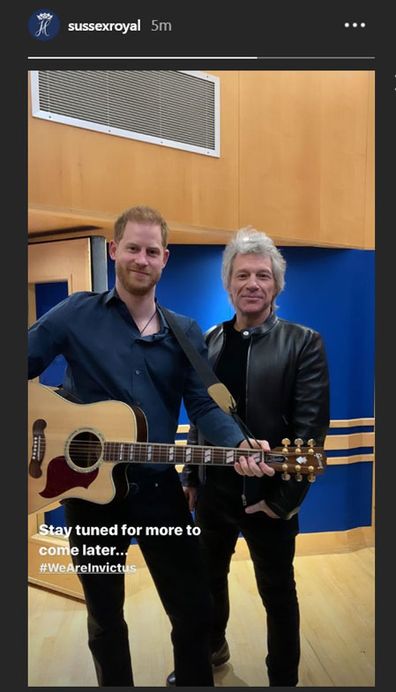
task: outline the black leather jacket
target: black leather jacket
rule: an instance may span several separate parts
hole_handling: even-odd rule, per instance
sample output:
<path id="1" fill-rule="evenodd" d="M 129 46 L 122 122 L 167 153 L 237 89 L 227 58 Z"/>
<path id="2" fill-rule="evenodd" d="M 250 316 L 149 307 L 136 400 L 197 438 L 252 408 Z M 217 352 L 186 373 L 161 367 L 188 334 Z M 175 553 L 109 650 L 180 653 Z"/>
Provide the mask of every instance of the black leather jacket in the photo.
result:
<path id="1" fill-rule="evenodd" d="M 272 448 L 280 445 L 283 438 L 288 437 L 293 445 L 295 438 L 301 438 L 305 443 L 312 437 L 318 446 L 322 446 L 329 426 L 329 383 L 327 361 L 321 337 L 319 333 L 307 327 L 278 318 L 275 314 L 271 314 L 264 324 L 248 330 L 250 342 L 247 360 L 246 387 L 246 423 L 252 434 L 258 439 L 266 439 Z M 299 483 L 293 475 L 289 481 L 283 481 L 279 472 L 273 478 L 245 478 L 245 493 L 248 506 L 264 498 L 271 509 L 284 519 L 288 519 L 296 513 L 310 486 L 305 475 Z M 218 325 L 207 332 L 206 336 L 209 352 L 209 358 L 214 370 L 223 348 L 226 334 L 225 325 L 234 323 L 235 317 L 230 322 Z M 204 480 L 205 468 L 186 467 L 183 477 L 183 485 L 196 485 Z M 188 442 L 204 443 L 196 429 L 192 426 Z"/>

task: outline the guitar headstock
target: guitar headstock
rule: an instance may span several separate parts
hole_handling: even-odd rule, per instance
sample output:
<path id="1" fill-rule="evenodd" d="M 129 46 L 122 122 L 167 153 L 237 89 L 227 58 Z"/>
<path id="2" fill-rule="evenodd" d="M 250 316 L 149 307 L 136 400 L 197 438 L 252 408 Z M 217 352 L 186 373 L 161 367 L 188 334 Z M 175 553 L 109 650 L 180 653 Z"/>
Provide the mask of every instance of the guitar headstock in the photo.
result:
<path id="1" fill-rule="evenodd" d="M 316 448 L 314 439 L 309 439 L 306 446 L 301 438 L 294 439 L 294 446 L 291 446 L 291 442 L 287 437 L 282 440 L 282 447 L 275 448 L 268 453 L 267 463 L 272 466 L 278 471 L 282 471 L 282 478 L 286 481 L 291 478 L 291 474 L 295 475 L 297 481 L 301 481 L 304 475 L 308 475 L 308 482 L 315 482 L 316 476 L 324 472 L 326 464 L 326 456 L 322 448 Z"/>

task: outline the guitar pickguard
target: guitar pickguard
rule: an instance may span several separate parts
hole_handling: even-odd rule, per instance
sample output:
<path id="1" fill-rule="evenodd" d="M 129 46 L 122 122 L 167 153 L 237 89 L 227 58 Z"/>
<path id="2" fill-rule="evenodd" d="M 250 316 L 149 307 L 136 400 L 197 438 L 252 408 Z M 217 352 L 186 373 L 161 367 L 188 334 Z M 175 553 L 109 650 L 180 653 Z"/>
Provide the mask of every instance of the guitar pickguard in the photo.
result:
<path id="1" fill-rule="evenodd" d="M 96 469 L 91 472 L 80 473 L 72 469 L 67 463 L 65 457 L 59 456 L 52 459 L 49 463 L 47 469 L 46 485 L 43 491 L 39 493 L 42 497 L 49 498 L 56 498 L 72 488 L 79 487 L 88 488 L 94 482 L 100 470 Z"/>

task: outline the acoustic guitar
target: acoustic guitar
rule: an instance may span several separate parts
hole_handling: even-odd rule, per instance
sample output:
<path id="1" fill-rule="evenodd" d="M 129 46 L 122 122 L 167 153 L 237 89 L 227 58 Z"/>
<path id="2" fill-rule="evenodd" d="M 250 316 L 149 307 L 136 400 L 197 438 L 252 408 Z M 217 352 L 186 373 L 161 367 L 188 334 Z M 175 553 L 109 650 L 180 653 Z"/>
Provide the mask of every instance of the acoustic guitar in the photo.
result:
<path id="1" fill-rule="evenodd" d="M 115 499 L 125 497 L 129 488 L 126 472 L 128 464 L 163 463 L 171 464 L 232 465 L 241 456 L 253 456 L 257 462 L 263 460 L 280 473 L 286 482 L 293 473 L 298 481 L 306 474 L 311 482 L 325 469 L 325 456 L 322 449 L 314 449 L 314 440 L 309 440 L 305 448 L 301 439 L 294 440 L 295 446 L 291 448 L 289 439 L 282 440 L 283 447 L 266 452 L 255 449 L 238 449 L 223 447 L 153 443 L 147 441 L 147 422 L 143 411 L 119 401 L 107 401 L 90 404 L 76 404 L 65 399 L 50 388 L 30 381 L 28 396 L 28 489 L 29 513 L 36 512 L 57 501 L 69 498 L 77 498 L 100 504 L 106 504 Z"/>

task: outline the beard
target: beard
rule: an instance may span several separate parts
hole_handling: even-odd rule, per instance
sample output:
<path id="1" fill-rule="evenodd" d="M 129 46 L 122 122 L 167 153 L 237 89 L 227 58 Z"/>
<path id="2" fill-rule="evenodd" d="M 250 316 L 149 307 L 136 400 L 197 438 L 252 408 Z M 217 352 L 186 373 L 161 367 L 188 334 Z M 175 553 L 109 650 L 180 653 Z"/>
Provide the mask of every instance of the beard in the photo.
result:
<path id="1" fill-rule="evenodd" d="M 151 292 L 158 282 L 161 275 L 161 273 L 151 273 L 143 276 L 130 271 L 119 265 L 116 265 L 116 274 L 117 278 L 124 289 L 125 290 L 132 295 L 139 296 L 143 296 Z"/>

